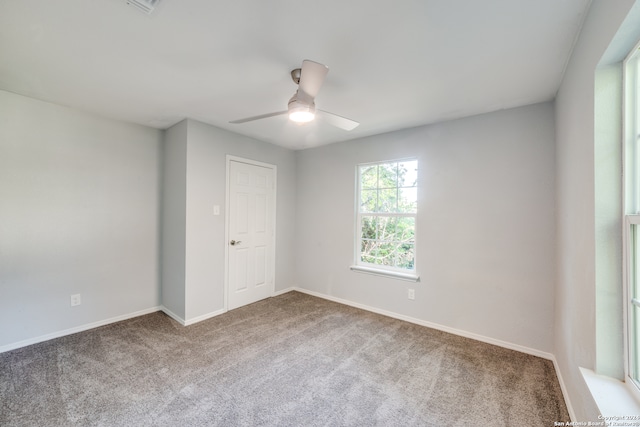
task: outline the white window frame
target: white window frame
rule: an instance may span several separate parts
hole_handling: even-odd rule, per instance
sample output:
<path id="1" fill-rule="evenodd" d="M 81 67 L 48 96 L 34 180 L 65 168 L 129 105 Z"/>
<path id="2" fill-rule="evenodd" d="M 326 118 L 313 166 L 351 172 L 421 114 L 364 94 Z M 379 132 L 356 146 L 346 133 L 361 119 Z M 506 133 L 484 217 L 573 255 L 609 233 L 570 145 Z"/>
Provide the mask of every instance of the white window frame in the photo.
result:
<path id="1" fill-rule="evenodd" d="M 419 170 L 419 163 L 417 157 L 406 158 L 356 164 L 356 211 L 354 261 L 354 265 L 351 266 L 351 270 L 358 272 L 388 277 L 415 282 L 419 281 L 419 276 L 417 273 L 417 225 L 418 209 L 413 213 L 381 213 L 361 212 L 361 195 L 362 195 L 360 171 L 362 167 L 395 163 L 400 163 L 410 161 L 417 161 Z M 400 218 L 405 217 L 414 218 L 414 256 L 413 269 L 406 269 L 395 267 L 372 264 L 361 261 L 361 248 L 362 242 L 361 229 L 363 216 L 397 217 Z"/>
<path id="2" fill-rule="evenodd" d="M 640 254 L 636 254 L 640 237 L 640 92 L 640 42 L 634 48 L 624 61 L 623 66 L 623 80 L 624 84 L 623 97 L 623 159 L 623 195 L 624 199 L 623 214 L 623 279 L 624 287 L 623 294 L 624 302 L 623 306 L 624 326 L 625 381 L 636 398 L 640 398 L 640 349 L 640 345 L 635 340 L 634 312 L 636 308 L 640 308 L 640 295 L 633 295 L 637 286 L 635 281 L 639 279 L 640 266 L 637 262 Z"/>

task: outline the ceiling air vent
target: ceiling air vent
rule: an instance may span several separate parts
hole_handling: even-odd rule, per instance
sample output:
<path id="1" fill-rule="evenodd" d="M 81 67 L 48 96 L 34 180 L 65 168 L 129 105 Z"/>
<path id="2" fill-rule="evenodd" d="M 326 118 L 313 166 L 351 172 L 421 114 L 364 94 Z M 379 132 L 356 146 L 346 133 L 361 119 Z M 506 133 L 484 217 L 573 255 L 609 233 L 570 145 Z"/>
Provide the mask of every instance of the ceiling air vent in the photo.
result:
<path id="1" fill-rule="evenodd" d="M 151 14 L 156 6 L 159 2 L 159 0 L 127 0 L 127 4 L 131 5 L 148 14 Z"/>

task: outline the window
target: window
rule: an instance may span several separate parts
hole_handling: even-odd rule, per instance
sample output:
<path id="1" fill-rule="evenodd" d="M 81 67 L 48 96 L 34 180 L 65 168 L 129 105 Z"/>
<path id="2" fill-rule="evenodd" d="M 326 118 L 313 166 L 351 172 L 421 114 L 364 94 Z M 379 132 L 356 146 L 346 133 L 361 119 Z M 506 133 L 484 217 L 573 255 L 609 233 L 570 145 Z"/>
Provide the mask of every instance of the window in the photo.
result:
<path id="1" fill-rule="evenodd" d="M 418 161 L 413 159 L 371 164 L 360 164 L 357 169 L 357 187 L 356 264 L 353 268 L 357 270 L 374 272 L 407 279 L 417 280 L 415 264 L 417 201 L 417 177 Z"/>
<path id="2" fill-rule="evenodd" d="M 624 133 L 625 137 L 624 152 L 624 215 L 624 249 L 626 293 L 625 291 L 626 326 L 627 334 L 626 338 L 627 360 L 627 375 L 636 386 L 640 386 L 640 158 L 640 80 L 639 76 L 640 62 L 640 54 L 637 48 L 626 58 L 624 66 L 624 81 L 625 85 L 624 98 Z"/>

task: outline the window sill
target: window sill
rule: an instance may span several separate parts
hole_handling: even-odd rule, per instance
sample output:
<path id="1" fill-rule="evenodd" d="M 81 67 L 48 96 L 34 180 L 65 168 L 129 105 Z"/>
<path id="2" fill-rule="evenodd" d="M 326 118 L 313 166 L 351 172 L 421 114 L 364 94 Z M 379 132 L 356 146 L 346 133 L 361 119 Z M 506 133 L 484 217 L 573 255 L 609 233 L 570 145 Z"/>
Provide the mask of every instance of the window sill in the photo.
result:
<path id="1" fill-rule="evenodd" d="M 419 282 L 419 276 L 412 274 L 378 269 L 370 267 L 359 266 L 357 265 L 353 265 L 349 268 L 353 271 L 361 273 L 369 274 L 397 279 L 402 280 L 415 282 Z"/>
<path id="2" fill-rule="evenodd" d="M 640 414 L 640 403 L 634 395 L 633 391 L 628 388 L 634 386 L 613 378 L 597 374 L 591 369 L 579 368 L 586 383 L 597 405 L 603 420 L 616 423 L 615 422 L 617 416 L 619 421 L 624 421 L 624 416 L 627 416 Z"/>

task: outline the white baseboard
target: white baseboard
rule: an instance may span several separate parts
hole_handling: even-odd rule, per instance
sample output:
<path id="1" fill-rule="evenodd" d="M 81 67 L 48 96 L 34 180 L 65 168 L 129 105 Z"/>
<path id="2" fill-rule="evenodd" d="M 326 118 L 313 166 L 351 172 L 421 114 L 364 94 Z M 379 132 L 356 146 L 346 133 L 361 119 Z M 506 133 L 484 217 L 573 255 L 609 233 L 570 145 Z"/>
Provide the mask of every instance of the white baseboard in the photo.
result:
<path id="1" fill-rule="evenodd" d="M 128 314 L 90 323 L 56 332 L 29 339 L 6 345 L 0 347 L 0 353 L 6 352 L 38 343 L 65 336 L 85 331 L 91 329 L 129 319 L 156 312 L 162 309 L 158 306 Z"/>
<path id="2" fill-rule="evenodd" d="M 553 361 L 554 367 L 560 386 L 564 399 L 571 421 L 577 421 L 575 413 L 570 400 L 568 390 L 563 379 L 560 368 L 554 355 L 552 361 Z"/>
<path id="3" fill-rule="evenodd" d="M 557 360 L 553 354 L 492 338 L 407 316 L 324 294 L 297 287 L 290 287 L 273 293 L 273 297 L 285 294 L 292 291 L 296 291 L 342 304 L 427 327 L 513 350 L 550 360 L 553 362 L 554 366 L 571 420 L 576 421 L 575 413 L 570 401 L 568 391 L 564 382 Z M 162 311 L 183 326 L 188 326 L 213 317 L 226 313 L 225 308 L 188 320 L 183 319 L 164 306 L 158 306 L 136 312 L 107 319 L 52 333 L 6 345 L 0 347 L 0 353 L 9 351 L 45 341 L 69 335 L 155 312 Z"/>
<path id="4" fill-rule="evenodd" d="M 208 313 L 185 321 L 184 326 L 188 326 L 208 319 L 225 313 L 228 311 L 225 309 L 221 309 L 213 312 Z"/>
<path id="5" fill-rule="evenodd" d="M 218 316 L 227 312 L 228 310 L 224 308 L 190 319 L 186 320 L 172 312 L 166 307 L 162 306 L 162 311 L 169 316 L 184 326 L 188 326 L 208 319 L 214 317 Z M 274 292 L 270 297 L 275 297 L 297 289 L 293 287 L 291 287 L 286 289 Z"/>
<path id="6" fill-rule="evenodd" d="M 454 328 L 400 314 L 376 308 L 320 293 L 296 287 L 292 289 L 296 291 L 357 308 L 405 321 L 460 336 L 505 348 L 540 357 L 549 360 L 554 360 L 554 355 L 549 353 L 523 346 L 492 338 Z"/>
<path id="7" fill-rule="evenodd" d="M 52 333 L 6 345 L 0 347 L 0 353 L 6 352 L 34 344 L 69 335 L 117 322 L 156 312 L 161 311 L 185 327 L 219 315 L 224 313 L 228 310 L 223 309 L 219 310 L 187 320 L 183 319 L 164 306 L 158 306 L 128 314 L 107 319 Z"/>
<path id="8" fill-rule="evenodd" d="M 222 309 L 212 312 L 193 318 L 186 320 L 174 313 L 165 306 L 161 306 L 161 310 L 167 315 L 179 323 L 183 326 L 188 326 L 208 319 L 225 313 L 228 311 L 226 309 Z"/>
<path id="9" fill-rule="evenodd" d="M 160 308 L 162 312 L 163 312 L 170 317 L 179 323 L 183 326 L 186 326 L 186 321 L 181 317 L 174 313 L 170 310 L 164 306 L 161 306 Z"/>
<path id="10" fill-rule="evenodd" d="M 279 296 L 284 294 L 298 289 L 294 287 L 290 287 L 282 290 L 276 291 L 270 296 L 274 297 Z"/>
<path id="11" fill-rule="evenodd" d="M 569 414 L 572 421 L 576 421 L 576 416 L 570 401 L 569 395 L 556 359 L 553 354 L 500 340 L 461 330 L 395 313 L 362 304 L 297 287 L 293 287 L 286 290 L 287 292 L 292 291 L 296 291 L 339 303 L 372 312 L 427 327 L 483 342 L 494 345 L 528 354 L 552 361 Z M 283 290 L 280 294 L 285 293 Z"/>

